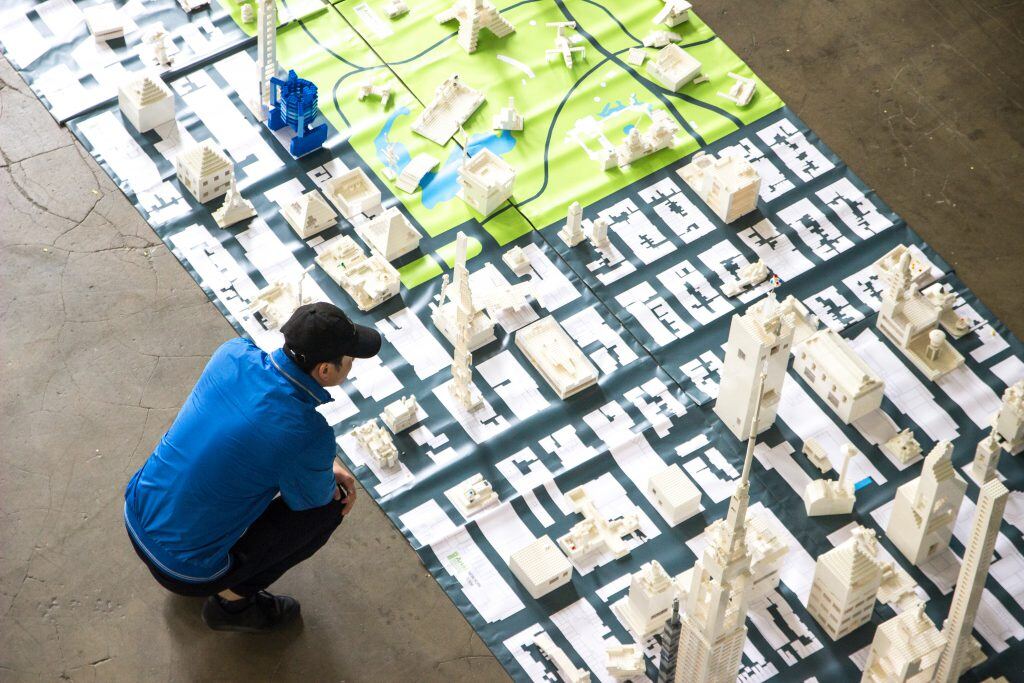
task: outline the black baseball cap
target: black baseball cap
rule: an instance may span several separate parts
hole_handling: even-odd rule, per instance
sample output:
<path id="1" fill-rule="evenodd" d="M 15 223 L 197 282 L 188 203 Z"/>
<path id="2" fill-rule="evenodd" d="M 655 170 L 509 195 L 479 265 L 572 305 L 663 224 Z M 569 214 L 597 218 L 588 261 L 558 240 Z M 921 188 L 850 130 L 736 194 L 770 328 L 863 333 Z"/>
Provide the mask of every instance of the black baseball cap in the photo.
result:
<path id="1" fill-rule="evenodd" d="M 318 302 L 300 306 L 280 329 L 284 337 L 284 351 L 303 367 L 310 367 L 321 362 L 335 362 L 343 356 L 366 358 L 375 356 L 380 350 L 382 343 L 381 335 L 375 329 L 354 324 L 340 308 L 328 302 Z"/>

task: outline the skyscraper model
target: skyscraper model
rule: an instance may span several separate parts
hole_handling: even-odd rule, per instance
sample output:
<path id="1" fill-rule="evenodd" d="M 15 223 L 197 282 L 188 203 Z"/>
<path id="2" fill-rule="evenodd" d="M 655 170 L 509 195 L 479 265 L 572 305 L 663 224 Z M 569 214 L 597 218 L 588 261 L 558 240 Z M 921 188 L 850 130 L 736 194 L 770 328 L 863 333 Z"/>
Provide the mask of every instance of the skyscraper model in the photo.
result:
<path id="1" fill-rule="evenodd" d="M 454 279 L 450 286 L 455 292 L 454 302 L 455 310 L 454 348 L 452 368 L 453 381 L 450 386 L 450 391 L 463 407 L 471 411 L 481 407 L 482 397 L 472 382 L 472 355 L 468 349 L 468 338 L 473 312 L 473 307 L 466 268 L 467 236 L 461 231 L 457 234 Z"/>
<path id="2" fill-rule="evenodd" d="M 676 683 L 735 683 L 740 665 L 747 630 L 745 622 L 751 585 L 751 552 L 746 544 L 746 515 L 749 502 L 749 479 L 756 436 L 755 428 L 759 416 L 760 402 L 755 400 L 754 411 L 741 478 L 731 499 L 726 519 L 717 521 L 706 529 L 707 546 L 693 567 L 686 605 L 682 620 L 676 662 Z M 762 396 L 767 377 L 763 370 L 756 384 L 756 397 Z"/>
<path id="3" fill-rule="evenodd" d="M 257 42 L 258 58 L 257 65 L 260 79 L 259 86 L 259 118 L 264 121 L 268 118 L 271 104 L 271 78 L 276 77 L 278 66 L 276 56 L 276 43 L 277 13 L 276 0 L 258 0 L 259 5 L 258 10 Z"/>

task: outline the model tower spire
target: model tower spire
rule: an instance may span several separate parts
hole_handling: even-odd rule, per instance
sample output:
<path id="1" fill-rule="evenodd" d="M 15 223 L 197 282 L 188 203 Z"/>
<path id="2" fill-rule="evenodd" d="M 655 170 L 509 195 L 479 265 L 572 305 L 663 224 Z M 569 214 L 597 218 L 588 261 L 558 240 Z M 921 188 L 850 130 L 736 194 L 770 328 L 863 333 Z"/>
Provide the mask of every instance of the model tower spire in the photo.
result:
<path id="1" fill-rule="evenodd" d="M 270 79 L 277 74 L 278 65 L 276 55 L 276 45 L 277 13 L 276 0 L 258 0 L 258 20 L 257 35 L 259 86 L 259 115 L 261 120 L 267 120 L 271 104 L 271 86 Z"/>
<path id="2" fill-rule="evenodd" d="M 454 289 L 453 303 L 455 308 L 454 350 L 452 368 L 453 381 L 450 387 L 450 391 L 463 407 L 472 412 L 482 404 L 482 396 L 472 383 L 472 355 L 468 349 L 468 337 L 474 312 L 466 267 L 467 236 L 461 230 L 457 235 L 453 282 L 448 286 L 451 293 Z"/>

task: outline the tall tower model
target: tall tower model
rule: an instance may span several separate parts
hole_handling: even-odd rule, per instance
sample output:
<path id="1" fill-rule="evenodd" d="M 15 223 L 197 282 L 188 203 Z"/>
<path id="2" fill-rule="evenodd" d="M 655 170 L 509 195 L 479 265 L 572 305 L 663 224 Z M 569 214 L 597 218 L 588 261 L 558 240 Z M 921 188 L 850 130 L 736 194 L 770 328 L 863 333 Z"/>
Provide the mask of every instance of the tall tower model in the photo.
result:
<path id="1" fill-rule="evenodd" d="M 260 120 L 264 120 L 268 117 L 271 104 L 271 78 L 276 76 L 278 65 L 276 57 L 276 45 L 277 13 L 276 0 L 259 0 L 258 15 L 257 37 L 258 59 L 257 63 L 260 80 L 259 87 Z"/>
<path id="2" fill-rule="evenodd" d="M 1002 446 L 1007 452 L 1015 454 L 1024 449 L 1024 379 L 1014 385 L 1007 388 L 1003 395 L 1000 409 L 995 419 L 994 432 L 1002 442 Z"/>
<path id="3" fill-rule="evenodd" d="M 454 274 L 451 286 L 455 293 L 454 302 L 455 309 L 454 346 L 452 369 L 453 380 L 449 390 L 464 408 L 471 411 L 481 406 L 483 398 L 472 382 L 472 356 L 468 349 L 468 338 L 473 312 L 473 306 L 466 267 L 467 236 L 461 231 L 457 234 Z"/>
<path id="4" fill-rule="evenodd" d="M 733 315 L 721 376 L 719 395 L 714 410 L 739 440 L 764 432 L 774 422 L 794 334 L 794 321 L 787 308 L 770 293 L 767 297 L 749 307 L 745 313 Z M 762 394 L 758 394 L 756 388 L 763 367 L 766 375 Z M 755 429 L 751 430 L 754 412 L 760 406 Z"/>
<path id="5" fill-rule="evenodd" d="M 808 611 L 833 640 L 837 640 L 870 620 L 882 576 L 882 566 L 876 561 L 877 541 L 873 530 L 858 526 L 853 529 L 853 537 L 819 557 L 816 564 L 813 582 L 807 605 Z"/>
<path id="6" fill-rule="evenodd" d="M 966 488 L 966 482 L 955 473 L 951 462 L 952 444 L 946 440 L 938 443 L 924 460 L 921 476 L 900 486 L 897 491 L 891 517 L 886 532 L 893 544 L 915 565 L 920 565 L 949 544 L 953 528 Z"/>
<path id="7" fill-rule="evenodd" d="M 1009 491 L 998 479 L 992 479 L 981 486 L 975 519 L 966 548 L 948 616 L 944 624 L 942 632 L 946 642 L 938 663 L 933 680 L 939 683 L 951 683 L 957 680 L 963 672 L 984 660 L 978 644 L 971 636 L 977 610 L 983 592 Z"/>
<path id="8" fill-rule="evenodd" d="M 751 429 L 741 478 L 731 499 L 726 519 L 712 524 L 706 531 L 707 545 L 692 570 L 685 611 L 682 617 L 676 663 L 676 683 L 699 681 L 703 683 L 734 683 L 739 670 L 747 630 L 745 622 L 752 583 L 751 574 L 752 554 L 746 543 L 746 515 L 749 502 L 749 478 L 756 435 Z M 754 388 L 756 397 L 763 395 L 766 376 L 762 371 Z M 751 424 L 756 424 L 759 416 L 759 403 L 755 400 Z"/>

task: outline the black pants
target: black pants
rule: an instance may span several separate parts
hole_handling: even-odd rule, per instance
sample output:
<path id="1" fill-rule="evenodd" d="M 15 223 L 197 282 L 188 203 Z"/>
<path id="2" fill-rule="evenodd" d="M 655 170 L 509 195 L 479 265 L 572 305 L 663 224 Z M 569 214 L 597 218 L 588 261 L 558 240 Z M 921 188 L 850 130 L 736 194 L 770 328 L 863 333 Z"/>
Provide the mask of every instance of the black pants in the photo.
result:
<path id="1" fill-rule="evenodd" d="M 343 500 L 333 500 L 325 506 L 299 511 L 289 509 L 281 497 L 276 497 L 231 548 L 231 567 L 224 575 L 206 583 L 190 583 L 168 576 L 157 567 L 132 539 L 133 546 L 156 580 L 167 590 L 185 596 L 196 597 L 211 596 L 227 589 L 241 596 L 249 597 L 271 585 L 289 569 L 311 556 L 325 544 L 342 520 Z"/>

